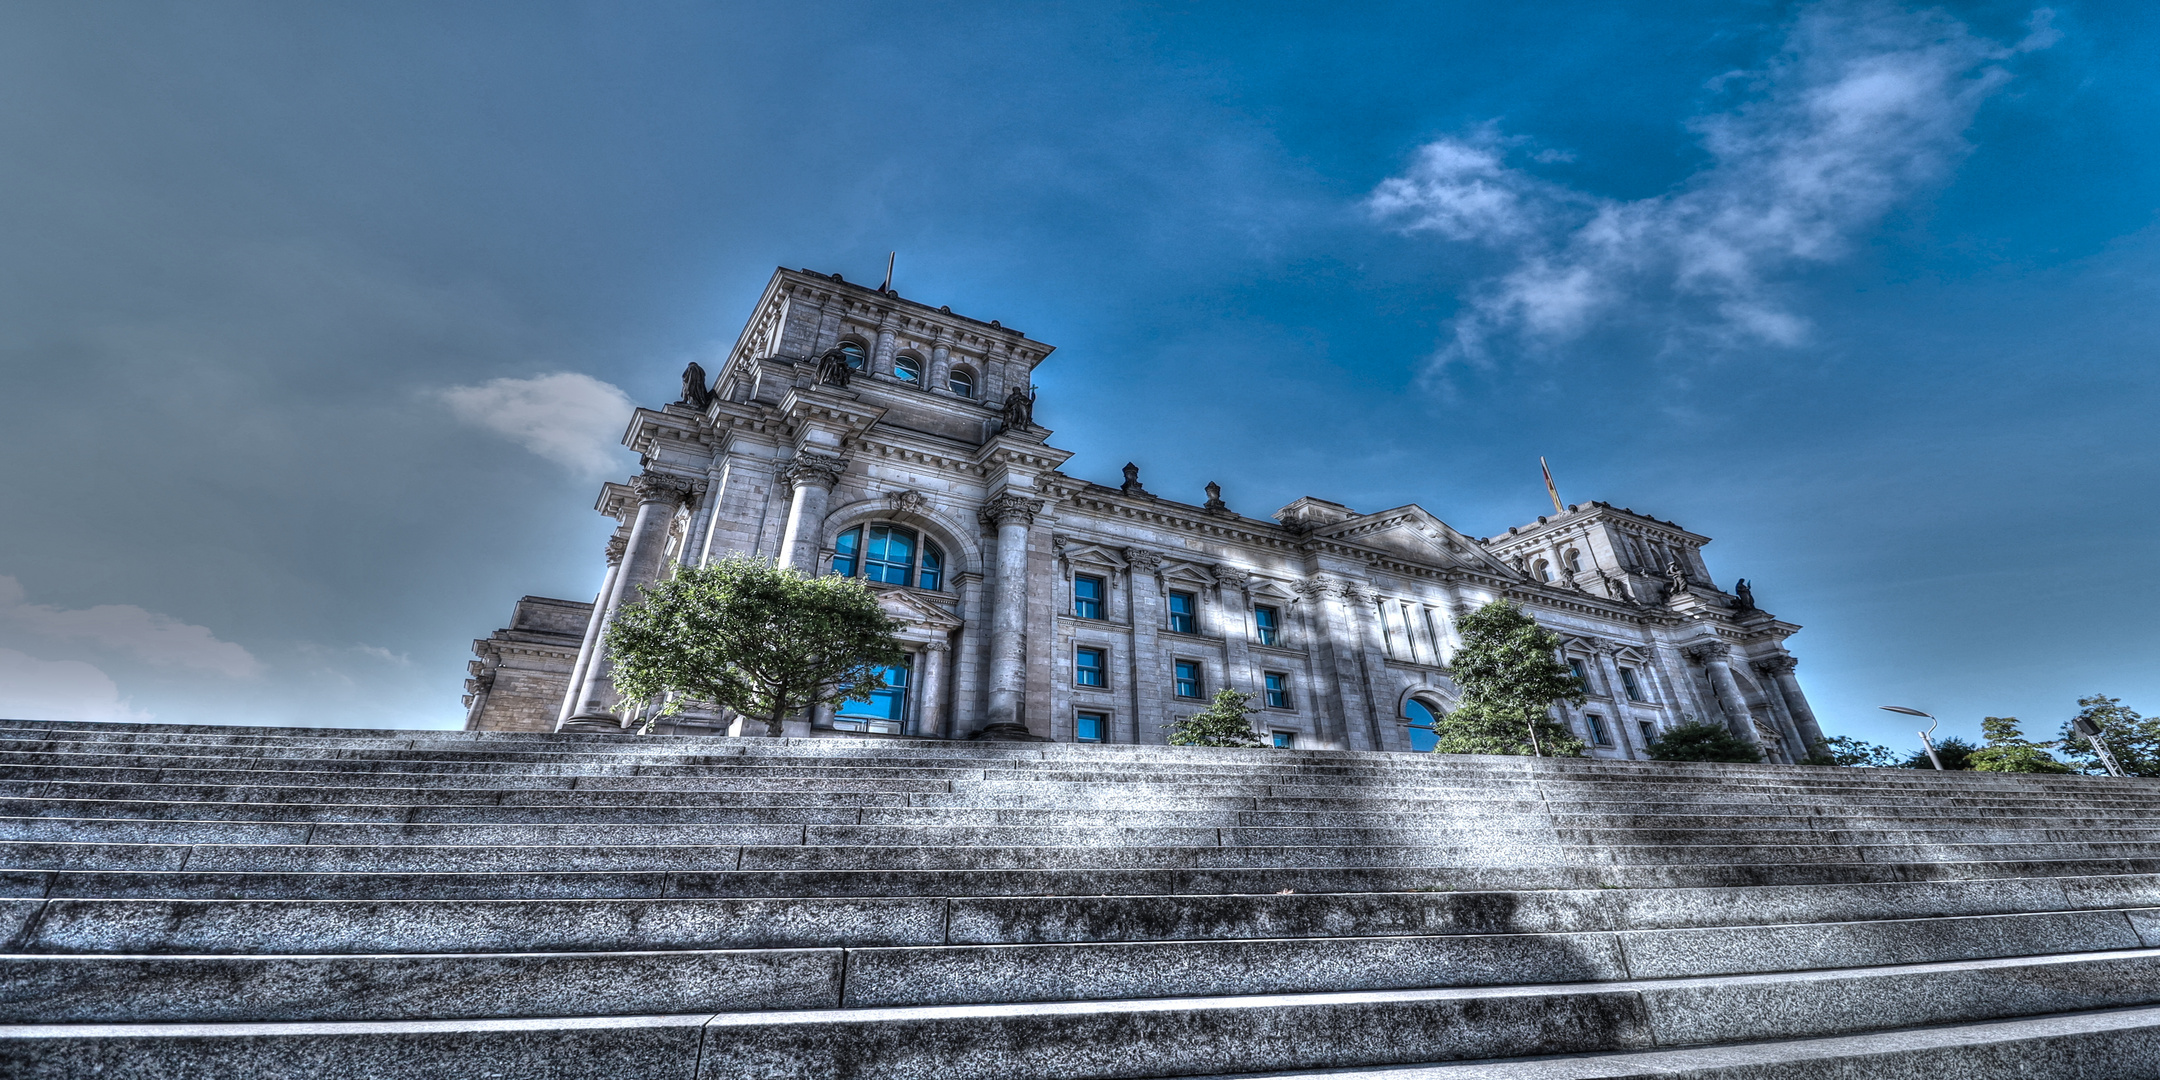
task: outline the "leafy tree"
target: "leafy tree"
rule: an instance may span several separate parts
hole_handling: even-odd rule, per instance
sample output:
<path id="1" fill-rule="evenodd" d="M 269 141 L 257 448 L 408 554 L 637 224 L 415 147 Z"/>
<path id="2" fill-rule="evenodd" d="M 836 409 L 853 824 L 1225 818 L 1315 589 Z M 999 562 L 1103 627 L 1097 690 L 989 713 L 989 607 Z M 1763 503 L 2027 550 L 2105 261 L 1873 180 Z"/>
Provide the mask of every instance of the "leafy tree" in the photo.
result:
<path id="1" fill-rule="evenodd" d="M 1500 599 L 1460 619 L 1461 646 L 1454 658 L 1450 674 L 1464 693 L 1459 706 L 1436 722 L 1437 752 L 1561 756 L 1580 756 L 1586 745 L 1552 717 L 1551 706 L 1558 700 L 1580 705 L 1586 697 L 1582 682 L 1558 658 L 1560 640 L 1512 603 Z"/>
<path id="2" fill-rule="evenodd" d="M 769 735 L 780 736 L 784 719 L 816 705 L 836 705 L 884 689 L 883 669 L 906 658 L 892 634 L 899 624 L 884 613 L 872 591 L 859 580 L 831 576 L 815 577 L 738 554 L 698 568 L 680 568 L 671 580 L 642 587 L 642 599 L 619 610 L 606 635 L 615 688 L 625 702 L 667 698 L 658 715 L 677 713 L 686 701 L 708 702 L 766 720 Z"/>
<path id="3" fill-rule="evenodd" d="M 1974 771 L 2014 773 L 2072 773 L 2074 768 L 2057 760 L 2042 747 L 2025 739 L 2014 717 L 1990 717 L 1982 719 L 1983 734 L 1987 741 L 1986 746 L 1969 754 L 1967 760 Z"/>
<path id="4" fill-rule="evenodd" d="M 1236 747 L 1260 747 L 1266 744 L 1255 731 L 1247 717 L 1258 711 L 1248 705 L 1253 695 L 1226 688 L 1216 693 L 1207 709 L 1173 723 L 1168 744 L 1182 746 Z"/>
<path id="5" fill-rule="evenodd" d="M 1647 746 L 1650 755 L 1654 760 L 1748 763 L 1759 763 L 1764 759 L 1761 750 L 1733 733 L 1724 724 L 1708 722 L 1690 722 L 1670 728 Z"/>
<path id="6" fill-rule="evenodd" d="M 1968 760 L 1969 756 L 1980 748 L 1971 742 L 1958 737 L 1948 737 L 1935 742 L 1936 751 L 1945 771 L 1964 771 L 1974 768 Z M 1910 754 L 1898 767 L 1925 770 L 1934 770 L 1934 764 L 1924 748 Z"/>
<path id="7" fill-rule="evenodd" d="M 1807 760 L 1809 764 L 1849 767 L 1888 768 L 1898 764 L 1896 754 L 1889 747 L 1846 736 L 1825 738 L 1821 751 Z"/>
<path id="8" fill-rule="evenodd" d="M 2160 777 L 2160 717 L 2143 717 L 2135 710 L 2121 705 L 2118 698 L 2096 695 L 2079 699 L 2080 712 L 2076 716 L 2094 722 L 2102 728 L 2102 738 L 2126 774 L 2141 777 Z M 2061 755 L 2080 772 L 2105 776 L 2106 770 L 2085 736 L 2077 733 L 2072 722 L 2062 727 Z"/>

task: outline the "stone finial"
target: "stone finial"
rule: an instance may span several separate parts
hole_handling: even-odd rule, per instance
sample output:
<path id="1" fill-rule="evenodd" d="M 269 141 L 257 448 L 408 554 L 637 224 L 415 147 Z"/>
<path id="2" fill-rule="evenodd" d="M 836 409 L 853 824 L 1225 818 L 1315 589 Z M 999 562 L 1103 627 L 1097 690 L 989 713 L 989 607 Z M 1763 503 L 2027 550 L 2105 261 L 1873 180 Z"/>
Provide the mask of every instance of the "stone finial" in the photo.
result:
<path id="1" fill-rule="evenodd" d="M 792 487 L 813 486 L 829 488 L 845 473 L 845 462 L 837 457 L 806 452 L 801 452 L 780 467 L 777 474 Z"/>
<path id="2" fill-rule="evenodd" d="M 1140 469 L 1134 462 L 1128 462 L 1122 469 L 1124 480 L 1119 489 L 1126 495 L 1153 498 L 1152 494 L 1145 490 L 1139 478 Z"/>
<path id="3" fill-rule="evenodd" d="M 1205 485 L 1205 491 L 1208 497 L 1203 507 L 1204 511 L 1213 514 L 1230 514 L 1231 512 L 1221 497 L 1221 488 L 1218 483 L 1211 481 Z"/>

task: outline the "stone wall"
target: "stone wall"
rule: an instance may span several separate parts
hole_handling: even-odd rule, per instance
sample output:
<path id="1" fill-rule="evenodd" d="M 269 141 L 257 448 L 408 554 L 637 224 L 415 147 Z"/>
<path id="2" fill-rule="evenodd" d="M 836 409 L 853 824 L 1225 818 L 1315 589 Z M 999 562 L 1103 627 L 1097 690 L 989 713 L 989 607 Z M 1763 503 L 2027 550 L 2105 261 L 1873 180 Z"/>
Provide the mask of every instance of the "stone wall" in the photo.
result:
<path id="1" fill-rule="evenodd" d="M 509 625 L 472 644 L 477 660 L 469 661 L 464 702 L 467 709 L 466 730 L 554 731 L 593 607 L 591 603 L 526 595 L 517 602 Z"/>

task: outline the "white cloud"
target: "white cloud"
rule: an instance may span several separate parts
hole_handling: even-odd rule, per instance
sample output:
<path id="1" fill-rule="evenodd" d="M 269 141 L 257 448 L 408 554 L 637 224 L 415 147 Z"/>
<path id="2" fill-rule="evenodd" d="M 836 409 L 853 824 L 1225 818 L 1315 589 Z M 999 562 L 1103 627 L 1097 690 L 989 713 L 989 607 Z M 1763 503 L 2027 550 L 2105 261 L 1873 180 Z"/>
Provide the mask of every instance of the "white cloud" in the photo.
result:
<path id="1" fill-rule="evenodd" d="M 1789 346 L 1805 340 L 1809 323 L 1786 302 L 1787 284 L 1798 272 L 1842 258 L 1893 206 L 1947 175 L 1968 148 L 1963 134 L 1983 100 L 2010 78 L 1997 61 L 2056 41 L 2047 9 L 2034 13 L 2026 39 L 2010 47 L 1974 35 L 1965 25 L 1940 12 L 1912 13 L 1872 4 L 1829 3 L 1809 8 L 1793 24 L 1783 52 L 1760 71 L 1727 74 L 1716 85 L 1743 91 L 1738 105 L 1691 122 L 1711 157 L 1708 165 L 1668 194 L 1630 201 L 1593 197 L 1539 178 L 1506 164 L 1507 143 L 1489 129 L 1424 145 L 1403 174 L 1380 182 L 1365 204 L 1374 217 L 1405 231 L 1494 247 L 1514 265 L 1472 289 L 1441 360 L 1482 357 L 1492 339 L 1513 333 L 1531 344 L 1569 339 L 1605 319 L 1647 320 L 1669 335 Z"/>
<path id="2" fill-rule="evenodd" d="M 474 386 L 451 387 L 438 392 L 439 398 L 463 421 L 514 440 L 533 453 L 561 465 L 583 478 L 598 478 L 622 467 L 620 440 L 635 405 L 626 393 L 612 385 L 579 373 L 558 373 L 527 378 L 499 378 Z"/>
<path id="3" fill-rule="evenodd" d="M 0 622 L 47 639 L 85 641 L 113 650 L 129 653 L 156 666 L 207 671 L 236 678 L 253 678 L 262 674 L 262 664 L 241 645 L 217 639 L 211 630 L 133 605 L 100 605 L 83 609 L 67 609 L 26 603 L 23 587 L 14 577 L 0 576 Z"/>
<path id="4" fill-rule="evenodd" d="M 115 682 L 93 665 L 79 661 L 44 661 L 12 649 L 0 648 L 0 718 L 72 721 L 147 721 L 152 714 L 135 709 L 120 697 Z"/>

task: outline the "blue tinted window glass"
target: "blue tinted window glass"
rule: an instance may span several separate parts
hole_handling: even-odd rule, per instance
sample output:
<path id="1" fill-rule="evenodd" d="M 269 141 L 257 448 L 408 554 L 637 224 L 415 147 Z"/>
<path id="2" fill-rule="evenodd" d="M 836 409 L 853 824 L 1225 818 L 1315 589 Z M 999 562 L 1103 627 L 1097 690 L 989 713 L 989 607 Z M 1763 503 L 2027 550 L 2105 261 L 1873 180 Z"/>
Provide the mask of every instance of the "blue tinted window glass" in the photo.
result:
<path id="1" fill-rule="evenodd" d="M 879 525 L 868 528 L 865 556 L 865 577 L 870 580 L 903 585 L 908 584 L 913 565 L 915 536 L 910 530 Z"/>
<path id="2" fill-rule="evenodd" d="M 1202 696 L 1202 685 L 1199 663 L 1187 661 L 1176 661 L 1175 666 L 1175 694 L 1180 697 L 1196 698 Z"/>
<path id="3" fill-rule="evenodd" d="M 1295 748 L 1295 732 L 1272 732 L 1272 743 L 1275 748 Z"/>
<path id="4" fill-rule="evenodd" d="M 922 379 L 922 363 L 918 358 L 903 356 L 895 359 L 894 372 L 895 376 L 902 381 L 910 383 L 920 383 Z"/>
<path id="5" fill-rule="evenodd" d="M 1594 743 L 1601 746 L 1612 746 L 1611 738 L 1604 720 L 1601 716 L 1590 714 L 1585 717 Z"/>
<path id="6" fill-rule="evenodd" d="M 921 568 L 919 583 L 921 589 L 935 591 L 941 587 L 943 553 L 939 547 L 925 540 L 922 545 Z"/>
<path id="7" fill-rule="evenodd" d="M 847 365 L 851 368 L 861 370 L 865 365 L 866 354 L 862 346 L 854 342 L 843 342 L 838 347 L 845 357 Z"/>
<path id="8" fill-rule="evenodd" d="M 1091 619 L 1103 619 L 1103 605 L 1104 583 L 1102 578 L 1086 575 L 1076 575 L 1073 586 L 1073 610 L 1077 617 Z"/>
<path id="9" fill-rule="evenodd" d="M 1103 714 L 1082 712 L 1076 715 L 1075 732 L 1076 741 L 1085 742 L 1103 742 L 1107 717 Z"/>
<path id="10" fill-rule="evenodd" d="M 1430 707 L 1415 699 L 1409 699 L 1404 706 L 1404 715 L 1411 722 L 1409 731 L 1412 750 L 1416 752 L 1432 752 L 1437 744 L 1437 736 L 1434 731 L 1437 717 Z"/>
<path id="11" fill-rule="evenodd" d="M 847 577 L 855 576 L 861 529 L 857 528 L 846 531 L 837 538 L 835 545 L 836 553 L 832 562 L 832 573 L 838 576 Z"/>
<path id="12" fill-rule="evenodd" d="M 1195 614 L 1196 603 L 1194 594 L 1187 592 L 1171 592 L 1170 597 L 1170 631 L 1182 633 L 1195 633 Z"/>
<path id="13" fill-rule="evenodd" d="M 1273 606 L 1257 606 L 1253 609 L 1259 644 L 1272 645 L 1278 644 L 1279 634 L 1278 612 Z"/>
<path id="14" fill-rule="evenodd" d="M 844 727 L 894 734 L 902 734 L 908 717 L 907 696 L 910 668 L 905 664 L 882 668 L 887 688 L 871 693 L 868 697 L 844 702 L 835 713 L 836 721 L 845 721 Z"/>
<path id="15" fill-rule="evenodd" d="M 1102 649 L 1078 648 L 1075 651 L 1075 683 L 1082 686 L 1099 687 L 1106 686 L 1105 655 Z"/>
<path id="16" fill-rule="evenodd" d="M 1287 674 L 1270 672 L 1264 674 L 1264 694 L 1267 707 L 1285 709 L 1290 707 L 1289 694 L 1287 686 Z"/>
<path id="17" fill-rule="evenodd" d="M 1634 668 L 1621 667 L 1619 671 L 1626 696 L 1632 701 L 1642 701 L 1643 697 Z"/>

